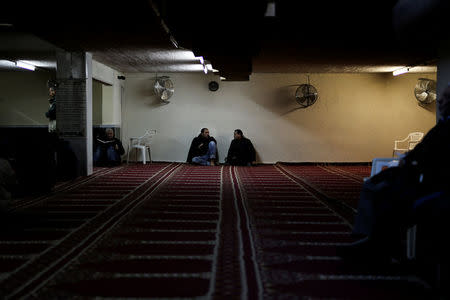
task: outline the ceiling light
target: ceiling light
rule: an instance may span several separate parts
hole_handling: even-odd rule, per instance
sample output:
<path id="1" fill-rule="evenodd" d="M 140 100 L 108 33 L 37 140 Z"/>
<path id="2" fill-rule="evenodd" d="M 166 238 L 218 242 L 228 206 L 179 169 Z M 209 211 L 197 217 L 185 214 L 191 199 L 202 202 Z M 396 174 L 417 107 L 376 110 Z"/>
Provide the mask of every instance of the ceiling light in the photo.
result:
<path id="1" fill-rule="evenodd" d="M 33 65 L 19 61 L 17 61 L 16 64 L 16 66 L 22 68 L 27 69 L 33 71 L 35 71 L 36 67 Z"/>
<path id="2" fill-rule="evenodd" d="M 267 3 L 267 9 L 266 7 L 265 17 L 275 17 L 276 15 L 276 9 L 275 2 L 273 1 L 271 1 Z"/>
<path id="3" fill-rule="evenodd" d="M 405 68 L 398 69 L 393 71 L 393 76 L 396 76 L 409 72 L 410 68 L 408 67 L 403 67 Z"/>

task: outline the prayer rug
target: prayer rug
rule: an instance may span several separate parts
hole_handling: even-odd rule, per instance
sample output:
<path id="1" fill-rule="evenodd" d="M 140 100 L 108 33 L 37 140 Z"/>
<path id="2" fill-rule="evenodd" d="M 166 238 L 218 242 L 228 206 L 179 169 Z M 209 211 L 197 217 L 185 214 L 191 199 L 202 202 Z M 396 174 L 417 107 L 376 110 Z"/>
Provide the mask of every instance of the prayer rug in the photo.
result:
<path id="1" fill-rule="evenodd" d="M 0 295 L 7 299 L 24 298 L 49 299 L 138 299 L 402 299 L 430 298 L 431 292 L 425 283 L 398 263 L 377 268 L 348 264 L 336 256 L 336 247 L 352 242 L 350 223 L 327 203 L 324 193 L 331 193 L 332 189 L 316 191 L 311 185 L 329 181 L 330 176 L 321 182 L 320 174 L 340 174 L 340 170 L 309 166 L 305 170 L 278 165 L 247 167 L 220 166 L 206 167 L 173 163 L 167 164 L 130 165 L 47 198 L 25 208 L 21 212 L 41 218 L 28 220 L 19 228 L 2 232 L 0 236 Z M 356 184 L 357 171 L 343 170 L 352 174 L 343 176 Z"/>

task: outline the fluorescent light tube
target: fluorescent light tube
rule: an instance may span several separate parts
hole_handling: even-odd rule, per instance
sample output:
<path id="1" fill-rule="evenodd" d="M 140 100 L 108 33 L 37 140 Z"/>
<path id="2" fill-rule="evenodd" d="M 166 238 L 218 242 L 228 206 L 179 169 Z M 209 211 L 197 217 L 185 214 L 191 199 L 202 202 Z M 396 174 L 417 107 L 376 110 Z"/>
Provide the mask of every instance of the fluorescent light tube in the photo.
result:
<path id="1" fill-rule="evenodd" d="M 16 64 L 16 66 L 22 68 L 27 69 L 33 71 L 35 71 L 36 67 L 33 65 L 19 61 L 17 61 Z"/>
<path id="2" fill-rule="evenodd" d="M 267 9 L 266 7 L 265 17 L 275 17 L 276 15 L 276 9 L 275 2 L 273 1 L 267 3 Z"/>
<path id="3" fill-rule="evenodd" d="M 409 69 L 411 68 L 406 67 L 404 68 L 403 68 L 396 70 L 393 71 L 393 76 L 396 76 L 409 72 Z"/>

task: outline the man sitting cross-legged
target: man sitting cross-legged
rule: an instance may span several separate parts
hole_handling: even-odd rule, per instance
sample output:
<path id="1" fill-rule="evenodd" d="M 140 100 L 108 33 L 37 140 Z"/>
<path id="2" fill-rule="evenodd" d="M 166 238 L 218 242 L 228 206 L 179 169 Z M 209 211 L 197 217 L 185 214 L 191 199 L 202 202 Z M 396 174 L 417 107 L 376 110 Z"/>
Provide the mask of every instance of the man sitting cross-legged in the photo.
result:
<path id="1" fill-rule="evenodd" d="M 217 143 L 215 139 L 209 135 L 209 130 L 206 128 L 202 128 L 200 134 L 192 140 L 188 155 L 187 162 L 196 164 L 205 165 L 209 165 L 213 166 L 216 164 L 218 156 L 217 153 Z"/>

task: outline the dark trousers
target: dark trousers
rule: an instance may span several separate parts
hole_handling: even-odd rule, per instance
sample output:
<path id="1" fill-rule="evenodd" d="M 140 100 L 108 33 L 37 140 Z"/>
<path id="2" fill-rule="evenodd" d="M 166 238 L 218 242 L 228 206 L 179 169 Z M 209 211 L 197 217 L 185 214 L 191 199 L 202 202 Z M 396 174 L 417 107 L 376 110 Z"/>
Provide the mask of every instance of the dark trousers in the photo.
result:
<path id="1" fill-rule="evenodd" d="M 94 165 L 100 166 L 105 165 L 116 165 L 120 164 L 121 160 L 119 153 L 116 150 L 113 145 L 109 145 L 111 146 L 97 146 L 96 150 L 95 150 L 93 159 L 94 163 Z"/>

